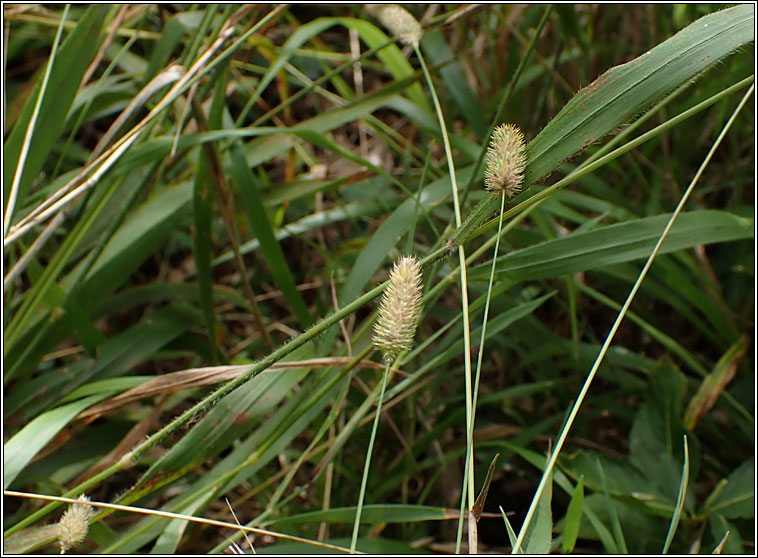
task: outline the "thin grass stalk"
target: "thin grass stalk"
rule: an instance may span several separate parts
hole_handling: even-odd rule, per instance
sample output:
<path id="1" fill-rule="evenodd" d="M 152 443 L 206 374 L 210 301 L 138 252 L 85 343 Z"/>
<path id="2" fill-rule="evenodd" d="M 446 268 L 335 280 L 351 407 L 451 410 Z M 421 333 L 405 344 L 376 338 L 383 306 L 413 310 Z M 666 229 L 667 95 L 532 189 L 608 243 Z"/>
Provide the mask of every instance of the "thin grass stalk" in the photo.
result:
<path id="1" fill-rule="evenodd" d="M 493 285 L 497 258 L 502 230 L 503 216 L 505 205 L 505 193 L 501 197 L 500 219 L 497 233 L 495 236 L 495 245 L 483 317 L 482 320 L 482 329 L 479 346 L 475 376 L 473 395 L 473 403 L 472 408 L 473 414 L 470 427 L 467 432 L 467 448 L 464 471 L 464 475 L 457 536 L 456 545 L 456 554 L 460 553 L 460 548 L 462 539 L 463 521 L 463 514 L 465 503 L 464 492 L 469 477 L 473 477 L 470 468 L 470 462 L 473 449 L 473 438 L 478 390 L 483 356 L 483 352 L 486 334 L 486 329 Z"/>
<path id="2" fill-rule="evenodd" d="M 754 84 L 749 89 L 722 130 L 687 188 L 666 226 L 630 292 L 610 331 L 587 377 L 556 444 L 555 449 L 543 473 L 541 480 L 526 516 L 512 553 L 518 553 L 538 503 L 542 494 L 575 418 L 602 361 L 630 305 L 641 285 L 667 235 L 715 152 L 748 99 L 754 93 Z"/>
<path id="3" fill-rule="evenodd" d="M 380 417 L 387 382 L 390 371 L 390 361 L 386 359 L 386 366 L 383 375 L 381 390 L 377 402 L 377 410 L 374 419 L 365 461 L 355 518 L 352 535 L 350 549 L 350 553 L 354 554 L 356 550 L 357 541 L 366 487 L 377 429 Z"/>
<path id="4" fill-rule="evenodd" d="M 103 502 L 89 501 L 88 505 L 99 508 L 173 519 L 178 519 L 217 527 L 228 528 L 239 531 L 250 532 L 312 545 L 347 553 L 348 549 L 338 546 L 264 529 L 243 526 L 226 522 L 183 514 L 158 510 L 113 504 Z M 6 490 L 3 495 L 15 497 L 44 500 L 61 504 L 65 503 L 72 504 L 80 503 L 78 500 L 63 496 L 53 496 L 38 494 L 33 494 Z M 55 540 L 53 536 L 49 541 Z M 93 520 L 98 520 L 99 516 Z"/>
<path id="5" fill-rule="evenodd" d="M 471 427 L 472 409 L 471 347 L 469 314 L 468 305 L 466 262 L 465 250 L 462 244 L 458 246 L 463 319 L 464 342 L 465 395 L 466 405 L 467 429 Z M 458 194 L 458 187 L 452 153 L 442 111 L 432 79 L 418 44 L 414 44 L 414 49 L 419 60 L 430 89 L 440 125 L 442 137 L 450 174 L 455 216 L 456 227 L 461 227 L 461 218 Z M 471 506 L 475 500 L 475 493 L 473 481 L 473 476 L 471 474 L 468 485 L 468 498 Z M 473 471 L 473 462 L 470 467 Z M 473 453 L 470 460 L 473 461 Z"/>
<path id="6" fill-rule="evenodd" d="M 55 37 L 49 61 L 46 67 L 42 82 L 26 132 L 12 182 L 3 223 L 3 237 L 7 235 L 17 199 L 20 182 L 36 124 L 37 119 L 41 108 L 42 100 L 46 93 L 50 74 L 56 58 L 58 47 L 61 37 L 64 24 L 69 10 L 70 4 L 66 4 Z"/>
<path id="7" fill-rule="evenodd" d="M 687 488 L 689 477 L 689 461 L 687 435 L 683 435 L 683 457 L 682 476 L 676 505 L 664 545 L 662 550 L 662 554 L 667 554 L 676 532 L 683 508 L 686 497 Z"/>

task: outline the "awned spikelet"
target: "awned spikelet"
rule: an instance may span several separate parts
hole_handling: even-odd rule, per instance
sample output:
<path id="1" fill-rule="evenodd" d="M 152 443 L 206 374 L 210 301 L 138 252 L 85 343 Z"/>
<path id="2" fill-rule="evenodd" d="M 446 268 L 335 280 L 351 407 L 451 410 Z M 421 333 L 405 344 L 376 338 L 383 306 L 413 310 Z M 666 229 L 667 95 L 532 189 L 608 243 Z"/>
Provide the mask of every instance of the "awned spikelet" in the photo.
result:
<path id="1" fill-rule="evenodd" d="M 389 4 L 376 7 L 372 10 L 381 23 L 406 45 L 418 45 L 422 35 L 422 30 L 420 25 L 413 16 L 405 9 L 399 5 L 395 4 Z"/>
<path id="2" fill-rule="evenodd" d="M 85 538 L 87 534 L 89 521 L 94 514 L 94 508 L 88 503 L 89 499 L 82 494 L 78 499 L 77 503 L 71 504 L 58 522 L 57 527 L 59 543 L 62 554 L 82 542 Z"/>
<path id="3" fill-rule="evenodd" d="M 524 137 L 519 128 L 511 124 L 501 124 L 493 132 L 487 155 L 487 167 L 485 173 L 485 183 L 487 190 L 497 194 L 505 193 L 509 198 L 518 193 L 521 189 L 526 161 Z"/>
<path id="4" fill-rule="evenodd" d="M 373 338 L 374 345 L 383 352 L 385 361 L 390 361 L 400 353 L 409 350 L 412 346 L 420 315 L 421 299 L 421 282 L 422 274 L 420 265 L 414 257 L 402 257 L 395 265 L 390 275 L 390 282 L 383 296 Z"/>

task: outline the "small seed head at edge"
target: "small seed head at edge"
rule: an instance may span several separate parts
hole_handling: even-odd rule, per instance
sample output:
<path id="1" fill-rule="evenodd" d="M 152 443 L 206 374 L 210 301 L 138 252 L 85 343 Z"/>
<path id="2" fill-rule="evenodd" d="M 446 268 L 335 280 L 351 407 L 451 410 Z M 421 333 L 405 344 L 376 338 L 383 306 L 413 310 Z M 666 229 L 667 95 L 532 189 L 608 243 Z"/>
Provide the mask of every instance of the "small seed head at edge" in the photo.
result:
<path id="1" fill-rule="evenodd" d="M 371 10 L 384 26 L 400 39 L 403 44 L 408 45 L 418 45 L 422 35 L 422 30 L 420 25 L 411 13 L 401 6 L 397 4 L 389 4 L 376 7 L 372 6 Z"/>

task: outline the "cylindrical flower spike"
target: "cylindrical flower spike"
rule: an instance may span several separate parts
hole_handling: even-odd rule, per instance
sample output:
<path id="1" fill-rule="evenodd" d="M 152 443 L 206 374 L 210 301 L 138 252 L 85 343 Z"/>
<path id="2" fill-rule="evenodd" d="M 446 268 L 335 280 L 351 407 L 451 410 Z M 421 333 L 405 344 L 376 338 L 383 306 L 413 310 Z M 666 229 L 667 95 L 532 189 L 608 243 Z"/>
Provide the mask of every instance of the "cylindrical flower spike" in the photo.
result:
<path id="1" fill-rule="evenodd" d="M 487 155 L 487 167 L 485 173 L 485 183 L 487 190 L 499 194 L 505 193 L 509 198 L 518 193 L 521 189 L 526 161 L 524 137 L 519 128 L 511 124 L 500 124 L 493 132 Z"/>
<path id="2" fill-rule="evenodd" d="M 94 508 L 88 504 L 89 500 L 86 496 L 81 495 L 76 503 L 70 505 L 57 524 L 58 539 L 62 555 L 71 548 L 84 541 L 88 530 L 89 521 L 94 513 Z"/>
<path id="3" fill-rule="evenodd" d="M 422 35 L 422 30 L 420 25 L 413 16 L 406 9 L 399 5 L 395 4 L 388 4 L 375 7 L 371 10 L 384 26 L 389 30 L 406 45 L 418 45 Z"/>
<path id="4" fill-rule="evenodd" d="M 390 275 L 390 283 L 385 291 L 381 302 L 379 315 L 375 327 L 373 341 L 375 346 L 384 353 L 384 361 L 390 361 L 400 353 L 409 350 L 412 346 L 420 315 L 421 299 L 421 282 L 422 274 L 420 265 L 414 257 L 402 257 L 395 265 Z"/>

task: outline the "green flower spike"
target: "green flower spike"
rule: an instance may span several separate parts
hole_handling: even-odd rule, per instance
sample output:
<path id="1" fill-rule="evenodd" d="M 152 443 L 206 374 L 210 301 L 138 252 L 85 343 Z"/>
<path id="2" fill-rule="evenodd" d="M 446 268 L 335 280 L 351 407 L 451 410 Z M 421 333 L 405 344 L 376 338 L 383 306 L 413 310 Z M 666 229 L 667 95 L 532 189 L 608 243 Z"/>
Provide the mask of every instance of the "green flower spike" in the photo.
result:
<path id="1" fill-rule="evenodd" d="M 422 30 L 420 25 L 413 16 L 405 9 L 399 5 L 395 4 L 390 4 L 377 7 L 372 10 L 381 23 L 406 45 L 417 46 L 422 36 Z"/>
<path id="2" fill-rule="evenodd" d="M 82 494 L 78 499 L 77 503 L 71 504 L 62 516 L 57 525 L 58 540 L 62 554 L 83 541 L 86 537 L 88 530 L 89 521 L 94 514 L 94 509 L 89 503 L 89 499 Z"/>
<path id="3" fill-rule="evenodd" d="M 379 316 L 375 326 L 373 341 L 375 346 L 383 352 L 385 361 L 390 361 L 400 353 L 409 350 L 412 346 L 420 315 L 421 301 L 421 267 L 414 257 L 402 257 L 395 265 L 390 275 L 390 283 L 385 291 L 381 302 Z"/>
<path id="4" fill-rule="evenodd" d="M 485 185 L 489 191 L 498 194 L 504 193 L 510 198 L 521 190 L 523 179 L 523 173 L 526 161 L 524 137 L 519 128 L 511 124 L 501 124 L 493 132 L 487 155 L 487 167 L 485 173 Z"/>

